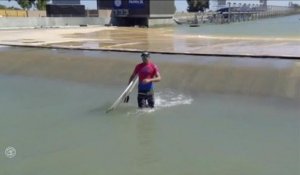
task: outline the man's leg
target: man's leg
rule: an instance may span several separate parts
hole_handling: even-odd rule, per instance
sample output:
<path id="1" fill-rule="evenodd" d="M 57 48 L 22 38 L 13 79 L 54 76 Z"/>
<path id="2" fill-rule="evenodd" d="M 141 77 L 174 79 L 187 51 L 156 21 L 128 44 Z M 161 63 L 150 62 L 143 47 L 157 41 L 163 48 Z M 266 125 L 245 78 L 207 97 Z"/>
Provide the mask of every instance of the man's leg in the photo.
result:
<path id="1" fill-rule="evenodd" d="M 147 99 L 148 105 L 150 108 L 154 108 L 155 102 L 154 98 L 154 94 L 153 93 L 149 95 L 147 95 Z"/>
<path id="2" fill-rule="evenodd" d="M 147 99 L 146 95 L 140 94 L 139 93 L 137 99 L 138 103 L 138 107 L 140 108 L 144 108 L 147 107 L 146 100 Z"/>

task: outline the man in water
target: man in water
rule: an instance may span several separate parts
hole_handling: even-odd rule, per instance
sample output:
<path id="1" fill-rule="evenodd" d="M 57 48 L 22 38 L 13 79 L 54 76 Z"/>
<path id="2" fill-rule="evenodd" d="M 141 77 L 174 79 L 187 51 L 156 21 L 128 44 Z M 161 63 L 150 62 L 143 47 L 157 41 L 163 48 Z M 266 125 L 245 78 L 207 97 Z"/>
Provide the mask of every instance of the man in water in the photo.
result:
<path id="1" fill-rule="evenodd" d="M 161 78 L 158 67 L 150 60 L 150 54 L 147 52 L 142 52 L 141 56 L 142 58 L 142 63 L 138 64 L 135 68 L 131 76 L 130 77 L 129 82 L 131 82 L 137 74 L 139 76 L 138 91 L 138 95 L 137 99 L 139 108 L 143 108 L 147 107 L 154 108 L 154 103 L 155 105 L 154 98 L 154 92 L 153 88 L 154 88 L 153 82 L 158 82 L 162 79 Z"/>

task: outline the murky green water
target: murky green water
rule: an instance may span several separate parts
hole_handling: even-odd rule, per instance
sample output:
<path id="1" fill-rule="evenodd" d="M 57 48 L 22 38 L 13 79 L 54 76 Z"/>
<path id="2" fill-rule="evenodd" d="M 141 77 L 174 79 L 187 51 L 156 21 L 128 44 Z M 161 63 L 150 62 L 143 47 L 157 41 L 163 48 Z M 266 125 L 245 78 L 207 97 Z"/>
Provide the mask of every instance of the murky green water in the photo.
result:
<path id="1" fill-rule="evenodd" d="M 21 48 L 2 53 L 0 60 L 0 152 L 0 175 L 49 175 L 58 174 L 71 175 L 94 174 L 129 175 L 152 174 L 181 175 L 185 174 L 218 175 L 298 175 L 300 159 L 300 103 L 298 98 L 284 98 L 274 95 L 262 94 L 256 92 L 264 83 L 248 76 L 249 70 L 267 65 L 278 71 L 288 69 L 294 62 L 287 60 L 264 60 L 235 61 L 228 59 L 198 57 L 194 58 L 184 57 L 196 67 L 189 67 L 186 62 L 173 56 L 173 63 L 167 61 L 168 55 L 162 56 L 165 61 L 161 62 L 156 58 L 163 72 L 163 82 L 157 86 L 156 100 L 157 106 L 156 110 L 141 111 L 136 108 L 135 93 L 128 105 L 122 105 L 114 112 L 105 115 L 105 110 L 123 89 L 123 77 L 129 77 L 125 72 L 132 68 L 131 61 L 136 62 L 135 54 L 48 50 Z M 246 87 L 237 85 L 239 91 L 231 91 L 225 79 L 229 82 L 234 81 L 231 77 L 239 77 L 239 82 L 246 78 L 250 80 L 252 85 L 248 93 L 241 93 Z M 246 66 L 246 73 L 241 70 L 234 72 L 227 72 L 221 65 L 234 65 L 240 67 Z M 16 157 L 9 159 L 3 154 L 7 146 L 13 146 L 17 151 Z M 209 83 L 210 92 L 202 87 L 197 80 L 202 78 L 201 73 L 205 77 L 210 76 L 204 82 Z M 213 89 L 213 82 L 220 80 L 225 83 L 222 92 Z M 270 71 L 267 75 L 259 72 L 260 77 L 284 77 L 286 75 Z M 176 77 L 189 79 L 193 84 L 183 86 Z M 184 67 L 185 73 L 177 67 L 177 75 L 172 70 L 176 65 Z M 112 57 L 124 57 L 123 61 Z M 194 77 L 187 76 L 191 74 L 198 75 Z M 65 59 L 64 54 L 70 57 Z M 109 76 L 113 82 L 108 81 Z M 275 64 L 268 64 L 271 61 Z"/>
<path id="2" fill-rule="evenodd" d="M 122 104 L 117 110 L 105 115 L 105 111 L 123 89 L 134 66 L 139 60 L 139 55 L 131 53 L 76 51 L 24 48 L 0 48 L 0 175 L 51 175 L 55 174 L 72 175 L 93 174 L 130 175 L 134 174 L 199 175 L 300 175 L 300 101 L 299 60 L 258 59 L 218 57 L 203 57 L 153 54 L 153 59 L 161 69 L 163 81 L 157 85 L 156 102 L 156 110 L 138 110 L 135 98 L 136 92 L 132 95 L 129 105 Z M 182 50 L 181 43 L 189 48 L 204 46 L 214 46 L 221 42 L 220 37 L 230 37 L 267 38 L 269 43 L 281 38 L 280 43 L 266 45 L 281 52 L 287 48 L 296 54 L 299 46 L 291 40 L 299 41 L 299 15 L 294 16 L 222 25 L 203 25 L 197 29 L 184 26 L 164 30 L 159 29 L 154 33 L 142 31 L 135 35 L 146 41 L 146 45 L 138 44 L 142 48 L 159 47 L 163 50 L 169 49 Z M 172 34 L 186 34 L 193 37 L 197 35 L 210 36 L 218 36 L 219 40 L 202 40 L 191 42 L 172 40 Z M 8 146 L 14 147 L 17 152 L 16 157 L 9 158 L 3 153 Z M 163 42 L 153 36 L 163 34 L 168 38 Z M 252 44 L 254 50 L 258 49 L 259 39 Z M 178 43 L 170 48 L 164 43 L 173 42 Z M 110 38 L 116 36 L 111 32 Z M 135 49 L 140 47 L 132 45 Z"/>
<path id="3" fill-rule="evenodd" d="M 0 90 L 1 98 L 0 102 L 1 114 L 0 122 L 1 148 L 12 146 L 17 149 L 17 156 L 11 159 L 1 156 L 1 174 L 165 174 L 246 174 L 277 175 L 286 174 L 295 175 L 299 173 L 299 104 L 274 98 L 259 98 L 224 95 L 204 95 L 197 97 L 182 96 L 186 99 L 173 105 L 162 105 L 155 111 L 149 112 L 137 111 L 134 104 L 123 106 L 117 111 L 109 114 L 104 114 L 104 110 L 108 103 L 119 89 L 115 88 L 94 87 L 88 85 L 33 78 L 1 76 L 0 80 L 1 86 Z M 169 94 L 171 97 L 156 97 L 162 100 L 171 100 L 177 94 Z"/>

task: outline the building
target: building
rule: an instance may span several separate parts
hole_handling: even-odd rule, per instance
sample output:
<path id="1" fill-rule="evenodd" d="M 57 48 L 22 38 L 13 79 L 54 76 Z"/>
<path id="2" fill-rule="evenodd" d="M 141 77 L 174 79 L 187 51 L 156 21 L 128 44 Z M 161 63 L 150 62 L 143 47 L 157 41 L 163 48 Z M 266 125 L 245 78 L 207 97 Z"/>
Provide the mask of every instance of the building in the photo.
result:
<path id="1" fill-rule="evenodd" d="M 172 18 L 174 14 L 175 10 L 175 4 L 174 0 L 97 0 L 97 6 L 99 10 L 111 10 L 111 24 L 115 25 L 124 26 L 133 26 L 137 25 L 142 26 L 150 26 L 153 24 L 169 24 L 173 23 Z"/>
<path id="2" fill-rule="evenodd" d="M 48 17 L 85 17 L 85 7 L 84 5 L 80 5 L 80 0 L 52 0 L 52 4 L 47 4 L 46 7 L 46 13 Z"/>

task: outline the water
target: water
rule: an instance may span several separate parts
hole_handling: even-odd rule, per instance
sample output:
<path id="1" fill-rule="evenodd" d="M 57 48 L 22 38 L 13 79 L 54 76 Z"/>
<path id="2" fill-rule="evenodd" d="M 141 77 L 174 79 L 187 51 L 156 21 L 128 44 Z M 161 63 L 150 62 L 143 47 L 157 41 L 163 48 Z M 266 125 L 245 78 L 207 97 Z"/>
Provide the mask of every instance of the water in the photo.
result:
<path id="1" fill-rule="evenodd" d="M 157 85 L 156 98 L 157 107 L 153 110 L 138 110 L 135 97 L 136 91 L 131 97 L 130 104 L 122 104 L 117 110 L 105 115 L 105 111 L 123 89 L 136 60 L 136 54 L 126 53 L 73 51 L 21 48 L 1 48 L 0 65 L 0 174 L 11 175 L 42 175 L 62 174 L 66 175 L 97 174 L 122 174 L 126 175 L 155 174 L 180 175 L 184 174 L 261 175 L 299 175 L 300 149 L 300 140 L 299 95 L 295 92 L 290 96 L 284 85 L 296 82 L 295 88 L 299 89 L 299 79 L 290 77 L 293 69 L 299 62 L 290 60 L 233 58 L 174 56 L 153 55 L 154 59 L 159 65 L 162 71 L 163 81 Z M 7 146 L 13 146 L 17 151 L 16 157 L 9 159 L 3 153 Z M 186 83 L 179 82 L 178 78 L 187 81 Z"/>
<path id="2" fill-rule="evenodd" d="M 216 25 L 204 24 L 199 27 L 195 27 L 179 26 L 176 27 L 176 32 L 181 34 L 196 35 L 207 36 L 220 38 L 221 37 L 228 38 L 232 37 L 239 38 L 243 38 L 261 40 L 263 39 L 268 40 L 295 40 L 300 41 L 300 15 L 292 15 L 294 16 L 289 16 L 263 19 L 251 21 L 226 24 Z"/>
<path id="3" fill-rule="evenodd" d="M 129 50 L 133 51 L 140 50 L 145 50 L 159 52 L 194 53 L 206 54 L 255 55 L 261 56 L 261 55 L 293 57 L 299 57 L 300 53 L 300 15 L 290 16 L 235 23 L 218 25 L 212 24 L 201 24 L 200 27 L 190 27 L 187 25 L 178 25 L 170 27 L 150 28 L 130 28 L 122 27 L 114 29 L 110 28 L 106 30 L 101 30 L 90 33 L 72 33 L 62 36 L 69 41 L 67 42 L 48 43 L 47 46 L 53 47 L 64 47 L 94 49 Z M 37 41 L 43 41 L 43 38 L 33 39 Z"/>
<path id="4" fill-rule="evenodd" d="M 113 88 L 95 87 L 82 84 L 34 78 L 1 76 L 1 116 L 0 120 L 1 136 L 1 147 L 12 146 L 17 149 L 17 157 L 10 159 L 1 156 L 1 174 L 125 174 L 224 174 L 250 174 L 275 175 L 287 174 L 294 175 L 298 174 L 299 154 L 299 110 L 298 105 L 275 98 L 255 98 L 239 96 L 221 95 L 206 95 L 192 98 L 181 94 L 181 98 L 186 98 L 185 102 L 181 100 L 169 105 L 159 105 L 155 111 L 138 111 L 133 100 L 131 104 L 122 106 L 120 110 L 104 115 L 104 110 L 108 103 L 120 90 Z M 157 98 L 162 101 L 169 99 L 158 94 Z M 177 98 L 179 96 L 171 93 L 169 98 Z"/>
<path id="5" fill-rule="evenodd" d="M 133 67 L 139 60 L 139 55 L 131 53 L 76 51 L 0 47 L 0 175 L 42 175 L 62 174 L 66 175 L 97 174 L 119 174 L 130 175 L 153 174 L 180 175 L 184 174 L 219 175 L 296 175 L 300 174 L 300 107 L 300 82 L 299 61 L 291 60 L 260 59 L 217 57 L 203 57 L 153 54 L 153 60 L 160 66 L 163 81 L 156 86 L 156 109 L 138 110 L 136 102 L 136 92 L 133 93 L 129 104 L 123 104 L 116 110 L 106 115 L 105 111 L 117 97 L 126 84 Z M 169 51 L 198 51 L 217 52 L 232 51 L 244 53 L 257 53 L 288 54 L 299 55 L 299 15 L 294 16 L 222 25 L 203 25 L 198 28 L 179 26 L 175 28 L 155 29 L 122 29 L 104 32 L 105 37 L 97 33 L 87 34 L 83 37 L 95 37 L 112 39 L 108 42 L 82 43 L 84 47 L 111 46 L 115 48 L 155 49 Z M 4 151 L 9 145 L 17 149 L 16 157 L 9 159 L 4 155 Z M 127 33 L 131 30 L 135 32 L 135 38 Z M 141 38 L 137 45 L 133 44 Z M 112 45 L 113 41 L 119 44 Z M 121 34 L 119 39 L 116 34 Z"/>
<path id="6" fill-rule="evenodd" d="M 299 43 L 300 41 L 300 15 L 293 15 L 295 16 L 278 17 L 251 21 L 217 25 L 203 24 L 199 27 L 177 26 L 174 32 L 179 35 L 175 38 L 174 51 L 183 51 L 191 53 L 205 53 L 212 54 L 221 53 L 226 54 L 259 55 L 278 55 L 299 57 L 300 51 Z"/>

